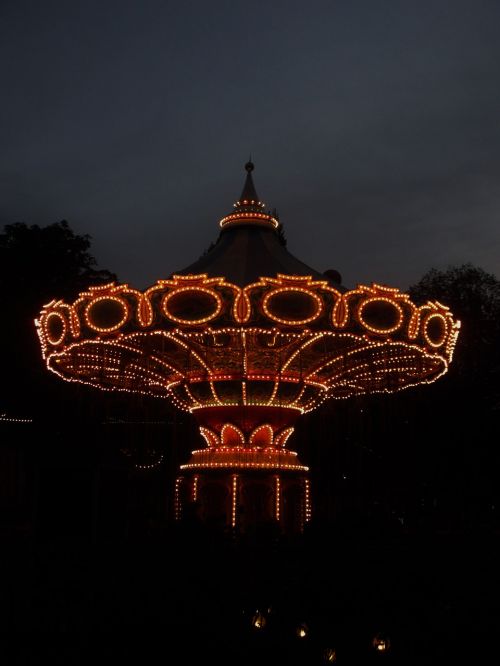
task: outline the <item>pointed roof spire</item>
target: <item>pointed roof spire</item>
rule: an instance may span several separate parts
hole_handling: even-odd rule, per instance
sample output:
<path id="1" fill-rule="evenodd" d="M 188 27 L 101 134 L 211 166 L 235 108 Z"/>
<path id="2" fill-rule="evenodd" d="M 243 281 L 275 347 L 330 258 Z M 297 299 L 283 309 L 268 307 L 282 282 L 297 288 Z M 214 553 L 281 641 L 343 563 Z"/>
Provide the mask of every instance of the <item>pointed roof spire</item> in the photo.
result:
<path id="1" fill-rule="evenodd" d="M 249 160 L 244 167 L 247 172 L 246 178 L 242 193 L 239 200 L 240 202 L 245 201 L 253 201 L 258 202 L 259 198 L 254 185 L 252 176 L 252 172 L 255 168 L 250 156 Z"/>
<path id="2" fill-rule="evenodd" d="M 270 227 L 276 229 L 280 223 L 270 214 L 264 212 L 265 203 L 261 202 L 256 191 L 252 176 L 252 172 L 255 168 L 250 156 L 249 160 L 245 165 L 245 169 L 247 174 L 241 196 L 233 205 L 234 211 L 225 217 L 220 222 L 220 226 L 224 229 L 230 226 L 243 225 L 250 225 Z"/>

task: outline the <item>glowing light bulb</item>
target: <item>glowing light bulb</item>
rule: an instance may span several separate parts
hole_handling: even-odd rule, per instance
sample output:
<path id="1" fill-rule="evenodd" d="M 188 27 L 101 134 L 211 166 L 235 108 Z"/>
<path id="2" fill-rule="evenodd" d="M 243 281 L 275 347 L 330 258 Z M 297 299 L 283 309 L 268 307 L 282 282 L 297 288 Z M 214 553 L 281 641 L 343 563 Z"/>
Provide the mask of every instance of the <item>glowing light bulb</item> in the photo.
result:
<path id="1" fill-rule="evenodd" d="M 306 624 L 302 623 L 297 627 L 296 632 L 297 637 L 301 639 L 305 639 L 308 636 L 309 630 Z"/>
<path id="2" fill-rule="evenodd" d="M 258 610 L 257 610 L 253 616 L 252 619 L 252 627 L 257 630 L 262 630 L 265 626 L 267 621 L 265 616 Z"/>
<path id="3" fill-rule="evenodd" d="M 324 660 L 329 663 L 334 663 L 337 661 L 337 657 L 336 650 L 332 648 L 327 648 L 324 652 Z"/>

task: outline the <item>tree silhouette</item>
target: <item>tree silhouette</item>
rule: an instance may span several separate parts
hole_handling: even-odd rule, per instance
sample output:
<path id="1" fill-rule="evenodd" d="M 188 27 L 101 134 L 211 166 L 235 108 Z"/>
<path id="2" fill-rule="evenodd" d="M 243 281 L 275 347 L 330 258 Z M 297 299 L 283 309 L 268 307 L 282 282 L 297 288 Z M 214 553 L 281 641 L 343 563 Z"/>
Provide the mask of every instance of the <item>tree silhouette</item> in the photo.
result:
<path id="1" fill-rule="evenodd" d="M 448 491 L 446 510 L 448 516 L 455 514 L 455 523 L 469 528 L 484 525 L 498 525 L 498 468 L 500 460 L 497 443 L 499 434 L 498 410 L 500 403 L 499 385 L 500 373 L 500 282 L 495 276 L 467 262 L 444 270 L 432 269 L 416 284 L 410 288 L 410 295 L 418 303 L 432 298 L 448 306 L 461 321 L 461 328 L 450 370 L 444 378 L 427 389 L 419 398 L 423 416 L 432 421 L 432 429 L 416 423 L 415 428 L 422 428 L 418 439 L 425 444 L 425 457 L 433 471 L 427 486 L 433 486 L 434 497 Z M 426 430 L 434 433 L 430 438 Z"/>
<path id="2" fill-rule="evenodd" d="M 97 262 L 90 252 L 91 240 L 90 235 L 79 235 L 74 233 L 66 220 L 43 227 L 33 225 L 29 226 L 24 223 L 17 223 L 5 226 L 4 231 L 0 236 L 0 289 L 3 298 L 19 300 L 37 309 L 45 302 L 53 298 L 70 298 L 89 285 L 105 283 L 116 279 L 115 275 L 106 270 L 96 269 Z"/>
<path id="3" fill-rule="evenodd" d="M 316 474 L 312 484 L 313 492 L 318 492 L 316 512 L 326 509 L 323 520 L 340 520 L 351 529 L 362 519 L 368 529 L 420 529 L 455 533 L 477 528 L 500 529 L 500 485 L 499 408 L 500 349 L 500 281 L 480 268 L 467 264 L 442 270 L 433 269 L 409 290 L 413 301 L 420 303 L 436 299 L 450 308 L 462 323 L 452 363 L 446 375 L 430 385 L 416 387 L 390 395 L 367 395 L 344 402 L 329 402 L 298 424 L 297 435 L 307 442 L 308 461 Z"/>
<path id="4" fill-rule="evenodd" d="M 498 391 L 497 387 L 500 371 L 500 347 L 498 343 L 500 334 L 500 281 L 493 275 L 469 263 L 458 266 L 453 266 L 444 271 L 433 269 L 424 275 L 418 283 L 410 287 L 409 294 L 415 302 L 422 303 L 429 299 L 437 300 L 448 306 L 462 323 L 454 360 L 450 369 L 450 377 L 462 390 L 465 384 L 471 393 L 470 399 L 474 396 L 498 402 Z"/>
<path id="5" fill-rule="evenodd" d="M 91 240 L 90 235 L 78 235 L 70 227 L 66 220 L 43 227 L 21 223 L 6 225 L 0 236 L 0 293 L 4 315 L 0 329 L 3 369 L 0 384 L 0 410 L 10 409 L 18 413 L 33 413 L 34 406 L 43 404 L 44 392 L 50 384 L 50 379 L 42 363 L 34 321 L 44 303 L 56 298 L 72 299 L 86 287 L 116 280 L 116 275 L 106 270 L 98 269 L 96 260 L 90 252 Z"/>

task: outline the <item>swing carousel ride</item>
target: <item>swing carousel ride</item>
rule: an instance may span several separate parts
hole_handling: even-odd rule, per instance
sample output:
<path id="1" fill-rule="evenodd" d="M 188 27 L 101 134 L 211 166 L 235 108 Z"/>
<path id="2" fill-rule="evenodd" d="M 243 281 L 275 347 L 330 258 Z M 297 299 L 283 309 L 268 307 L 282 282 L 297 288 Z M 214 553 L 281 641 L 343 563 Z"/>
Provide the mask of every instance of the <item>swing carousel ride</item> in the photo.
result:
<path id="1" fill-rule="evenodd" d="M 253 163 L 247 162 L 244 190 L 230 213 L 220 220 L 220 237 L 214 246 L 196 262 L 141 292 L 121 283 L 89 288 L 72 303 L 55 300 L 45 306 L 36 322 L 46 366 L 65 380 L 84 383 L 105 390 L 124 391 L 169 399 L 174 405 L 193 414 L 206 445 L 195 451 L 181 469 L 175 485 L 175 518 L 180 519 L 190 502 L 195 502 L 202 520 L 219 519 L 228 526 L 244 530 L 256 523 L 272 519 L 288 532 L 300 531 L 311 516 L 308 470 L 286 446 L 298 417 L 328 400 L 378 392 L 388 393 L 437 380 L 448 370 L 460 325 L 446 306 L 430 301 L 419 307 L 398 289 L 375 284 L 346 290 L 337 271 L 316 272 L 286 250 L 277 216 L 266 211 L 255 190 L 252 175 Z"/>

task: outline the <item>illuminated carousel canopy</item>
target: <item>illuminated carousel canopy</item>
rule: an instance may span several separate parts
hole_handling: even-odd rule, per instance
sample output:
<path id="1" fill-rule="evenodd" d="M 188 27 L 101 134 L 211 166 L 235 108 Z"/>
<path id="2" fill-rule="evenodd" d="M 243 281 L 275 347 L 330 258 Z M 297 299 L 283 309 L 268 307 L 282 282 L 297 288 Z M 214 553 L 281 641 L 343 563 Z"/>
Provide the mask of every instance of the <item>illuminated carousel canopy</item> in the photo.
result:
<path id="1" fill-rule="evenodd" d="M 315 409 L 323 400 L 379 392 L 391 393 L 411 386 L 433 382 L 448 370 L 460 325 L 445 305 L 430 301 L 419 307 L 398 289 L 374 284 L 348 290 L 332 278 L 309 267 L 289 253 L 280 241 L 278 220 L 259 199 L 252 178 L 253 163 L 248 162 L 245 186 L 231 213 L 220 220 L 221 234 L 214 248 L 195 263 L 141 292 L 125 284 L 91 287 L 70 304 L 56 300 L 43 307 L 37 326 L 47 367 L 65 380 L 85 383 L 106 390 L 117 390 L 168 398 L 178 407 L 194 414 L 209 448 L 194 453 L 184 472 L 214 469 L 231 473 L 229 494 L 240 491 L 233 472 L 244 469 L 305 472 L 305 468 L 284 447 L 298 415 Z M 280 485 L 273 481 L 273 517 L 281 515 L 275 500 Z M 227 514 L 235 525 L 236 501 L 233 496 Z M 192 477 L 190 488 L 191 498 L 198 497 L 199 487 Z M 301 508 L 304 521 L 310 509 Z"/>

